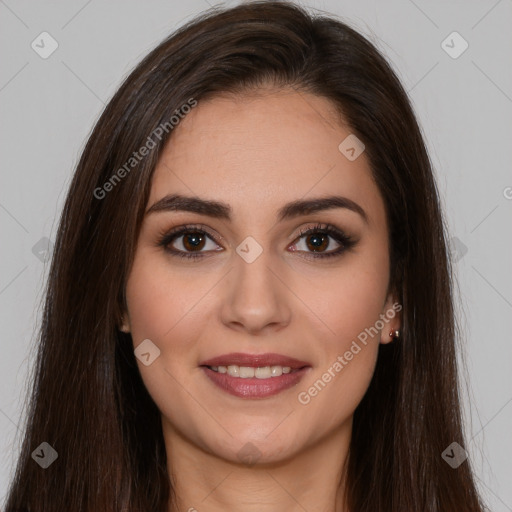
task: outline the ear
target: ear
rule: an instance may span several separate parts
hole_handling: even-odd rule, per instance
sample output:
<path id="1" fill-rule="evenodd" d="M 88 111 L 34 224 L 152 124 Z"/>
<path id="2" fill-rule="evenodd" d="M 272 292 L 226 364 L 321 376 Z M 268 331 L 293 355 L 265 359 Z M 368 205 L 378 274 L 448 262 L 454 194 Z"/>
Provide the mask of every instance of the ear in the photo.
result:
<path id="1" fill-rule="evenodd" d="M 380 342 L 383 344 L 391 343 L 394 339 L 394 335 L 390 336 L 390 333 L 393 333 L 397 330 L 401 330 L 402 322 L 402 316 L 401 312 L 403 307 L 396 299 L 396 294 L 390 293 L 387 298 L 382 311 L 381 318 L 385 325 L 384 326 L 381 331 L 381 338 Z"/>
<path id="2" fill-rule="evenodd" d="M 122 322 L 120 326 L 119 325 L 119 330 L 125 333 L 129 333 L 131 332 L 131 328 L 128 315 L 126 314 L 128 313 L 124 313 L 122 316 Z"/>

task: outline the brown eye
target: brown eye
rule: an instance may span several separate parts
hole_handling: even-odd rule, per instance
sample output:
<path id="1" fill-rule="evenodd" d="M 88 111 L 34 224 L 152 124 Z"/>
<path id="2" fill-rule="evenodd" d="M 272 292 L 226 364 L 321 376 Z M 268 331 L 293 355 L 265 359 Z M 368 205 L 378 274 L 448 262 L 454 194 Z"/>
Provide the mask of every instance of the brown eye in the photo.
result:
<path id="1" fill-rule="evenodd" d="M 202 233 L 198 232 L 190 232 L 192 233 L 182 235 L 183 239 L 182 243 L 185 249 L 189 251 L 201 250 L 204 246 L 206 242 L 206 237 Z"/>
<path id="2" fill-rule="evenodd" d="M 323 233 L 314 233 L 316 234 L 306 235 L 306 244 L 309 249 L 314 252 L 323 252 L 329 245 L 329 236 Z"/>
<path id="3" fill-rule="evenodd" d="M 315 231 L 313 232 L 303 234 L 295 245 L 297 251 L 311 252 L 316 253 L 328 253 L 335 252 L 339 248 L 341 244 L 333 238 L 333 236 L 323 232 Z"/>
<path id="4" fill-rule="evenodd" d="M 300 231 L 300 235 L 294 245 L 295 247 L 294 251 L 304 253 L 305 257 L 318 258 L 325 258 L 335 256 L 339 256 L 348 249 L 354 246 L 356 241 L 335 227 L 330 225 L 319 225 Z"/>
<path id="5" fill-rule="evenodd" d="M 174 256 L 189 258 L 200 258 L 205 256 L 207 252 L 218 251 L 222 249 L 214 240 L 214 236 L 208 233 L 202 228 L 191 226 L 185 226 L 174 230 L 160 238 L 158 245 L 164 248 L 166 252 Z"/>

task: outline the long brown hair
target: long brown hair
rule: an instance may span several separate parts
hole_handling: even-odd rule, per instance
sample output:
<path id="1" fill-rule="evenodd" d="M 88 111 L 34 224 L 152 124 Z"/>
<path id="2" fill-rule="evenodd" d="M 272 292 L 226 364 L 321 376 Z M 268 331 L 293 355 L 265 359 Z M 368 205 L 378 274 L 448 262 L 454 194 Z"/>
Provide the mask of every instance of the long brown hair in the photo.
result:
<path id="1" fill-rule="evenodd" d="M 377 49 L 359 33 L 332 16 L 314 15 L 291 3 L 270 1 L 248 3 L 226 10 L 211 10 L 197 17 L 157 46 L 130 74 L 105 109 L 90 136 L 73 177 L 61 217 L 48 281 L 26 430 L 17 468 L 7 500 L 6 512 L 33 511 L 51 512 L 164 511 L 173 497 L 172 478 L 168 473 L 159 412 L 143 385 L 134 357 L 131 336 L 117 330 L 126 306 L 124 292 L 151 183 L 152 174 L 165 143 L 173 139 L 169 120 L 180 113 L 183 105 L 225 92 L 242 93 L 262 85 L 286 86 L 328 98 L 365 146 L 372 172 L 387 209 L 391 266 L 390 284 L 403 308 L 401 340 L 381 347 L 373 380 L 355 413 L 348 462 L 347 499 L 351 512 L 476 512 L 482 510 L 468 459 L 454 470 L 440 454 L 454 441 L 464 446 L 458 390 L 451 274 L 445 227 L 431 165 L 410 102 L 395 73 Z M 33 461 L 30 453 L 44 441 L 58 451 L 58 459 L 45 470 Z M 134 153 L 151 139 L 154 143 L 148 153 L 133 164 Z"/>

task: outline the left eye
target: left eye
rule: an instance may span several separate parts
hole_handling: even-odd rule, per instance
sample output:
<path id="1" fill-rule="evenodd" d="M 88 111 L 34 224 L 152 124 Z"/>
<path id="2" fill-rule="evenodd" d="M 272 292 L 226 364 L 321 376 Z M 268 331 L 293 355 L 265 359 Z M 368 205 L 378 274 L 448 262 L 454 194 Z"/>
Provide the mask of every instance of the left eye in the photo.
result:
<path id="1" fill-rule="evenodd" d="M 301 236 L 295 250 L 307 252 L 331 252 L 331 250 L 341 247 L 340 243 L 334 240 L 333 236 L 319 231 L 308 233 L 301 235 Z M 333 243 L 330 242 L 334 242 L 335 247 L 332 247 Z"/>

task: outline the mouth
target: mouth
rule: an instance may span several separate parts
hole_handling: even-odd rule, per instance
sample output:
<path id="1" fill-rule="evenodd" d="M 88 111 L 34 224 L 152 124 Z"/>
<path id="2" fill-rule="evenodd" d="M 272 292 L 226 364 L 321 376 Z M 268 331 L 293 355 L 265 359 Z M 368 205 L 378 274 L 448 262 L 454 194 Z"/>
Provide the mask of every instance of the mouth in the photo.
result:
<path id="1" fill-rule="evenodd" d="M 277 354 L 266 354 L 256 355 L 237 353 L 217 357 L 203 362 L 200 366 L 210 381 L 222 390 L 237 397 L 251 399 L 266 398 L 277 394 L 297 384 L 311 368 L 309 363 Z"/>

